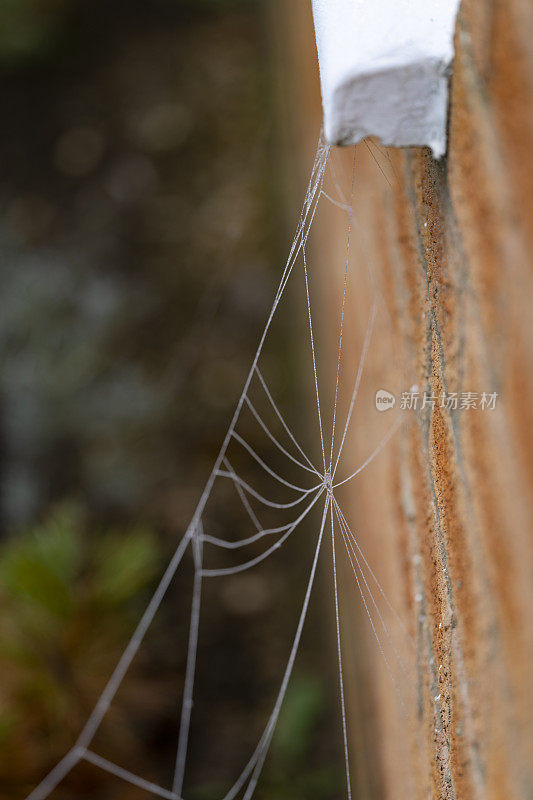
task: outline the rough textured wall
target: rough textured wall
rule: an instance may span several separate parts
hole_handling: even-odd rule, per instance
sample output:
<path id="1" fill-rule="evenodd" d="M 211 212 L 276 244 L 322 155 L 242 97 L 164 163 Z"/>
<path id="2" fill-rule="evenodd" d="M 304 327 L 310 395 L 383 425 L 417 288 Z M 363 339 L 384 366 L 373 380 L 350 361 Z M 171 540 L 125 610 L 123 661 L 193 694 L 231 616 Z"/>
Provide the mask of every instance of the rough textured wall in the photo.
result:
<path id="1" fill-rule="evenodd" d="M 406 412 L 406 423 L 372 468 L 363 473 L 349 496 L 362 546 L 377 566 L 383 586 L 407 623 L 415 645 L 408 678 L 393 687 L 371 633 L 357 609 L 344 617 L 355 797 L 413 798 L 529 798 L 533 796 L 533 618 L 533 327 L 530 322 L 533 293 L 533 5 L 527 0 L 464 0 L 458 24 L 451 100 L 448 155 L 436 163 L 425 150 L 389 151 L 386 187 L 367 148 L 360 148 L 356 192 L 365 198 L 359 220 L 393 326 L 389 362 L 414 384 L 432 396 L 453 392 L 499 393 L 495 411 L 435 408 Z M 290 33 L 290 54 L 300 47 L 295 116 L 317 120 L 305 142 L 313 140 L 320 119 L 311 74 L 313 53 L 300 42 L 312 35 L 307 7 L 297 3 Z M 340 233 L 333 225 L 322 229 L 315 252 L 327 270 Z M 340 270 L 335 290 L 325 278 L 323 301 L 335 330 Z M 357 301 L 363 316 L 371 300 L 363 287 Z M 354 444 L 353 459 L 357 464 L 368 452 Z M 364 424 L 366 433 L 378 424 L 369 411 Z"/>

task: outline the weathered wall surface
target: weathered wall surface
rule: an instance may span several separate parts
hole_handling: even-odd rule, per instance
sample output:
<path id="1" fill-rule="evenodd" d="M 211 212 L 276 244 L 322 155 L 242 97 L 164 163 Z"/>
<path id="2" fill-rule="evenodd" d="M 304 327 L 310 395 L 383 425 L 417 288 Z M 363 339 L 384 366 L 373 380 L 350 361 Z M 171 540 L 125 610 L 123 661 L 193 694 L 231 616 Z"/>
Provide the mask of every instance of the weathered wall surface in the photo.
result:
<path id="1" fill-rule="evenodd" d="M 464 800 L 529 798 L 533 796 L 533 460 L 533 154 L 533 5 L 527 0 L 464 0 L 458 23 L 451 97 L 448 155 L 438 163 L 424 150 L 389 151 L 387 186 L 367 149 L 360 147 L 356 192 L 366 198 L 359 220 L 393 326 L 391 364 L 431 396 L 454 392 L 499 393 L 495 410 L 430 408 L 406 412 L 406 423 L 373 466 L 355 483 L 349 498 L 361 545 L 378 566 L 384 587 L 406 621 L 416 646 L 408 677 L 394 686 L 360 614 L 344 615 L 354 789 L 358 798 L 453 798 Z M 316 89 L 310 77 L 315 57 L 306 39 L 312 35 L 308 10 L 304 2 L 295 4 L 289 50 L 293 59 L 298 47 L 294 116 L 317 124 L 303 134 L 305 159 L 320 123 Z M 334 288 L 324 281 L 324 303 L 335 330 L 342 259 Z M 330 255 L 340 233 L 333 226 L 321 232 L 314 257 Z M 357 300 L 362 315 L 368 314 L 369 292 L 362 288 Z M 358 464 L 368 451 L 354 444 L 353 460 Z M 376 413 L 364 421 L 367 434 L 377 424 Z"/>

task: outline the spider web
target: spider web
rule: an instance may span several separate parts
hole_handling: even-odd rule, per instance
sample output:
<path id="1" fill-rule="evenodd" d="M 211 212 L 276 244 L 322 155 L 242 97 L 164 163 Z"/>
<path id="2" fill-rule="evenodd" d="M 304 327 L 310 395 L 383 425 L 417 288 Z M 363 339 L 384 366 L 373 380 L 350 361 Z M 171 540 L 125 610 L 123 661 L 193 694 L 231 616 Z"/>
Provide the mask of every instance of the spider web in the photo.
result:
<path id="1" fill-rule="evenodd" d="M 376 286 L 364 333 L 361 351 L 355 363 L 346 363 L 347 309 L 351 239 L 357 224 L 353 211 L 356 148 L 349 191 L 343 190 L 333 155 L 321 134 L 297 228 L 262 335 L 229 426 L 193 516 L 137 626 L 72 749 L 28 796 L 27 800 L 44 800 L 78 763 L 87 762 L 158 797 L 182 800 L 194 696 L 203 590 L 209 580 L 249 570 L 275 554 L 294 533 L 313 519 L 313 511 L 321 510 L 312 557 L 296 627 L 273 707 L 249 760 L 221 800 L 250 799 L 254 794 L 271 744 L 297 656 L 325 537 L 331 538 L 338 676 L 347 798 L 351 800 L 350 749 L 345 694 L 338 571 L 338 547 L 342 547 L 378 647 L 398 694 L 402 684 L 395 676 L 398 667 L 405 678 L 409 674 L 387 617 L 406 639 L 410 637 L 363 552 L 339 500 L 341 493 L 384 449 L 402 423 L 398 413 L 362 463 L 341 477 L 355 409 L 375 325 L 380 295 Z M 100 755 L 90 747 L 187 551 L 192 553 L 194 570 L 186 666 L 173 780 L 170 788 L 151 782 Z M 311 458 L 280 409 L 261 363 L 264 347 L 290 278 L 298 271 L 303 277 L 307 331 L 312 367 L 312 381 L 319 442 L 317 463 Z M 332 401 L 325 409 L 320 388 L 316 334 L 313 315 L 309 238 L 319 206 L 323 203 L 346 219 L 346 243 L 344 251 L 344 276 L 333 365 L 335 380 Z M 222 486 L 223 497 L 230 486 L 252 533 L 237 540 L 217 535 L 215 492 Z M 252 424 L 284 463 L 298 474 L 298 484 L 287 478 L 250 444 L 245 434 Z M 224 566 L 210 555 L 214 551 L 228 555 L 252 548 L 255 555 Z M 351 384 L 341 417 L 343 374 L 349 375 Z M 245 464 L 252 464 L 255 470 L 248 480 Z M 281 499 L 271 490 L 274 484 L 283 495 Z M 373 160 L 384 171 L 374 152 L 370 150 Z"/>

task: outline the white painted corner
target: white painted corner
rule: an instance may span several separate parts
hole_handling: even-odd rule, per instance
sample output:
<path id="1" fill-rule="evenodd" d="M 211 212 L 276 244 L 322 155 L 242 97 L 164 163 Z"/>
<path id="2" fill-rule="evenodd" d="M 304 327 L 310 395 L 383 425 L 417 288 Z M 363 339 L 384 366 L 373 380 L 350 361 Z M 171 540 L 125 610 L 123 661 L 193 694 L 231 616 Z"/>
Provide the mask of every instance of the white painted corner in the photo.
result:
<path id="1" fill-rule="evenodd" d="M 460 0 L 312 0 L 320 72 L 326 140 L 332 144 L 352 145 L 369 135 L 377 136 L 384 145 L 409 146 L 429 146 L 437 159 L 445 153 L 449 74 L 454 54 L 453 41 L 456 17 Z"/>

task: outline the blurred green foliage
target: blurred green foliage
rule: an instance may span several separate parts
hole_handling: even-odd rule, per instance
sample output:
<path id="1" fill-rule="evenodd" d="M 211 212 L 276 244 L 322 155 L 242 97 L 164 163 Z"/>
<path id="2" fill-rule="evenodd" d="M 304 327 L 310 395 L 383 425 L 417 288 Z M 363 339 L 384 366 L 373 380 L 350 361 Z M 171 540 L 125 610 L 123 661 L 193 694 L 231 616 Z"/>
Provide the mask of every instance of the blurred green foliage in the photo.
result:
<path id="1" fill-rule="evenodd" d="M 48 49 L 52 45 L 61 29 L 65 12 L 69 3 L 65 0 L 2 0 L 0 7 L 0 57 L 4 60 L 20 60 L 37 55 Z"/>
<path id="2" fill-rule="evenodd" d="M 337 758 L 333 761 L 320 752 L 324 741 L 324 731 L 327 727 L 326 716 L 327 700 L 323 685 L 317 677 L 308 672 L 301 672 L 294 675 L 289 685 L 272 743 L 256 792 L 258 800 L 329 800 L 333 797 L 341 796 L 344 788 L 344 774 Z M 214 783 L 196 787 L 191 796 L 196 800 L 214 800 L 224 794 L 228 787 Z"/>
<path id="3" fill-rule="evenodd" d="M 271 758 L 265 773 L 265 780 L 260 796 L 266 800 L 324 800 L 342 792 L 342 774 L 338 767 L 338 763 L 328 765 L 324 758 L 317 758 L 317 748 L 324 739 L 326 700 L 324 688 L 317 678 L 309 674 L 295 674 L 287 693 L 273 741 Z"/>
<path id="4" fill-rule="evenodd" d="M 19 62 L 41 56 L 50 51 L 64 32 L 69 12 L 82 5 L 81 0 L 3 0 L 0 4 L 0 60 L 7 62 Z M 216 10 L 223 7 L 236 7 L 257 2 L 257 0 L 166 0 L 162 5 L 169 11 L 184 9 L 188 11 Z M 111 6 L 118 5 L 115 0 L 109 0 Z"/>
<path id="5" fill-rule="evenodd" d="M 23 532 L 6 544 L 0 556 L 0 600 L 3 612 L 0 618 L 0 668 L 2 675 L 0 690 L 0 746 L 5 756 L 0 769 L 1 784 L 13 786 L 13 796 L 20 781 L 28 781 L 51 766 L 50 760 L 62 755 L 58 748 L 71 746 L 120 652 L 144 601 L 142 591 L 153 577 L 159 560 L 159 548 L 154 533 L 142 528 L 125 532 L 89 533 L 79 508 L 71 504 L 63 504 L 52 512 L 42 524 Z M 53 752 L 48 737 L 53 732 Z"/>

